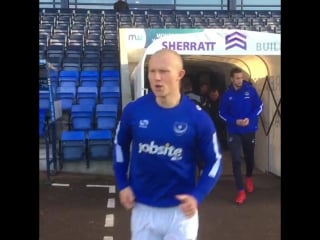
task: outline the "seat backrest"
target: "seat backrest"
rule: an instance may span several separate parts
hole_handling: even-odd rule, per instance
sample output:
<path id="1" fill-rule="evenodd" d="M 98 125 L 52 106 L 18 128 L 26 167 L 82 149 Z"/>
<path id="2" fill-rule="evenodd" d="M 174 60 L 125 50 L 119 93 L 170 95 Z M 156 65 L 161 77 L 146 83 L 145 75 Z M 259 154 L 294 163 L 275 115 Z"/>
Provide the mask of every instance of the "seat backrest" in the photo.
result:
<path id="1" fill-rule="evenodd" d="M 93 70 L 82 70 L 80 74 L 80 85 L 83 86 L 98 86 L 99 79 L 100 75 L 99 71 Z"/>
<path id="2" fill-rule="evenodd" d="M 101 79 L 103 79 L 105 77 L 118 77 L 119 79 L 120 75 L 119 70 L 103 70 L 105 71 L 101 71 Z"/>
<path id="3" fill-rule="evenodd" d="M 118 105 L 116 104 L 97 104 L 96 107 L 96 118 L 102 116 L 112 116 L 116 117 L 117 115 L 118 109 Z"/>
<path id="4" fill-rule="evenodd" d="M 92 106 L 85 104 L 86 105 L 78 104 L 73 104 L 71 108 L 71 128 L 75 130 L 87 130 L 93 128 L 93 123 L 94 109 Z"/>
<path id="5" fill-rule="evenodd" d="M 103 103 L 107 103 L 104 100 L 104 99 L 109 98 L 114 98 L 118 100 L 119 102 L 120 96 L 120 88 L 118 87 L 100 87 L 100 102 Z M 114 102 L 113 100 L 112 102 Z"/>
<path id="6" fill-rule="evenodd" d="M 74 116 L 91 116 L 89 117 L 93 116 L 94 112 L 94 108 L 91 106 L 79 104 L 74 104 L 73 106 L 72 104 L 71 113 L 71 119 Z"/>
<path id="7" fill-rule="evenodd" d="M 79 78 L 79 71 L 75 70 L 62 70 L 61 72 L 60 70 L 59 76 L 59 80 L 62 81 L 71 81 L 78 82 Z"/>
<path id="8" fill-rule="evenodd" d="M 105 87 L 109 87 L 107 88 L 112 87 L 119 87 L 120 84 L 118 80 L 109 80 L 107 81 L 102 81 L 102 85 L 100 86 Z"/>
<path id="9" fill-rule="evenodd" d="M 39 136 L 42 137 L 44 136 L 45 132 L 45 125 L 47 109 L 45 109 L 39 108 Z"/>
<path id="10" fill-rule="evenodd" d="M 66 98 L 75 98 L 76 96 L 76 87 L 72 86 L 64 87 L 60 86 L 58 87 L 57 88 L 56 93 L 56 97 L 57 99 Z"/>
<path id="11" fill-rule="evenodd" d="M 109 130 L 91 130 L 89 131 L 88 132 L 88 141 L 93 140 L 110 140 L 111 142 L 112 138 L 112 132 Z"/>
<path id="12" fill-rule="evenodd" d="M 50 96 L 49 91 L 39 91 L 39 109 L 48 110 L 50 107 L 50 98 L 49 98 Z"/>
<path id="13" fill-rule="evenodd" d="M 116 118 L 112 116 L 101 116 L 96 118 L 96 129 L 108 129 L 114 131 L 114 130 L 116 127 Z"/>
<path id="14" fill-rule="evenodd" d="M 87 97 L 93 98 L 97 98 L 98 94 L 98 88 L 96 87 L 91 87 L 79 86 L 77 92 L 77 97 L 80 98 L 84 97 L 85 98 L 89 98 Z"/>

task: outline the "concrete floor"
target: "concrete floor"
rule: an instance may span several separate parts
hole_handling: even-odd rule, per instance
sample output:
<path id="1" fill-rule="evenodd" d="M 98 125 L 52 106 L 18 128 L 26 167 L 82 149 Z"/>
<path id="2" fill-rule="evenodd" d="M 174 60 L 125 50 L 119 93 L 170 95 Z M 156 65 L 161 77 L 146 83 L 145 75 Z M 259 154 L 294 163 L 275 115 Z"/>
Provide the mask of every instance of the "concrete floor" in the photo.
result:
<path id="1" fill-rule="evenodd" d="M 114 179 L 112 175 L 111 162 L 104 162 L 92 162 L 90 169 L 101 169 L 101 174 L 90 173 L 86 166 L 79 164 L 79 169 L 83 169 L 83 173 L 73 173 L 71 170 L 74 166 L 65 166 L 61 172 L 51 178 L 51 184 L 48 183 L 45 172 L 40 171 L 39 193 L 40 203 L 39 209 L 40 215 L 40 240 L 68 240 L 72 239 L 83 240 L 130 240 L 130 227 L 129 223 L 130 211 L 126 211 L 119 203 L 117 192 L 112 192 L 110 186 L 114 186 Z M 245 204 L 238 206 L 233 203 L 236 193 L 232 174 L 230 157 L 229 153 L 225 151 L 223 159 L 224 168 L 222 176 L 216 187 L 199 207 L 200 224 L 198 240 L 258 240 L 280 240 L 281 236 L 280 194 L 281 184 L 281 179 L 275 175 L 254 171 L 255 191 L 247 196 Z M 106 217 L 112 215 L 114 219 L 114 226 L 106 226 Z M 51 186 L 52 183 L 69 184 L 68 186 Z M 105 187 L 87 187 L 87 184 L 96 185 L 102 185 Z M 114 201 L 115 208 L 109 206 L 110 201 Z"/>

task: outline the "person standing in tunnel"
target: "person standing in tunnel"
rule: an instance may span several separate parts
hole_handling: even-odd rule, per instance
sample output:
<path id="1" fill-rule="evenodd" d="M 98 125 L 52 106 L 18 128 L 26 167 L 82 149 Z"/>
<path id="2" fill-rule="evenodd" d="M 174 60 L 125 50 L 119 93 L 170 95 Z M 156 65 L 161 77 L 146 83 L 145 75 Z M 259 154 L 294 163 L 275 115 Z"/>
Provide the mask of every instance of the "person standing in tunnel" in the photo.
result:
<path id="1" fill-rule="evenodd" d="M 227 142 L 227 137 L 226 126 L 225 121 L 220 118 L 219 113 L 220 101 L 221 95 L 218 89 L 216 88 L 211 88 L 209 91 L 208 95 L 208 99 L 204 108 L 208 113 L 212 119 L 215 125 L 219 142 L 222 147 L 222 149 L 226 150 L 228 149 Z"/>
<path id="2" fill-rule="evenodd" d="M 205 81 L 201 82 L 200 81 L 199 92 L 201 99 L 200 106 L 204 108 L 205 108 L 208 100 L 208 95 L 210 87 L 209 82 Z"/>
<path id="3" fill-rule="evenodd" d="M 230 73 L 231 83 L 230 85 L 222 96 L 219 111 L 219 116 L 226 122 L 228 134 L 228 143 L 231 154 L 233 173 L 237 190 L 238 190 L 235 201 L 239 205 L 244 203 L 246 199 L 246 195 L 245 188 L 248 193 L 254 192 L 254 186 L 252 178 L 254 164 L 255 134 L 258 128 L 258 118 L 263 108 L 263 104 L 255 88 L 249 82 L 244 80 L 243 75 L 243 70 L 237 67 L 232 69 Z M 241 155 L 243 151 L 244 158 L 246 165 L 246 170 L 245 187 L 244 187 L 241 169 Z"/>
<path id="4" fill-rule="evenodd" d="M 200 107 L 201 101 L 201 96 L 196 94 L 193 90 L 192 84 L 189 76 L 185 76 L 181 81 L 181 89 L 182 93 L 189 97 L 194 103 L 199 105 Z"/>

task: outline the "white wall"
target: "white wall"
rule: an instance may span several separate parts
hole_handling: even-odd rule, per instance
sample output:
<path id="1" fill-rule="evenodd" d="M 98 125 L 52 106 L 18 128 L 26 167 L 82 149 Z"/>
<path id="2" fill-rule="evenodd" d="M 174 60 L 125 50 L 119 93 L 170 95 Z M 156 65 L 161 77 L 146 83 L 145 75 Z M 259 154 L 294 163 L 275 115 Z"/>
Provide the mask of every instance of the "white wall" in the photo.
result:
<path id="1" fill-rule="evenodd" d="M 255 153 L 256 166 L 263 171 L 272 173 L 278 176 L 281 176 L 281 118 L 279 114 L 281 107 L 278 113 L 276 107 L 281 98 L 281 74 L 280 70 L 281 66 L 279 56 L 264 56 L 261 58 L 267 63 L 269 74 L 269 81 L 264 87 L 265 79 L 260 79 L 255 84 L 259 93 L 262 93 L 262 100 L 264 104 L 264 109 L 261 115 L 260 124 L 257 134 L 256 152 Z"/>

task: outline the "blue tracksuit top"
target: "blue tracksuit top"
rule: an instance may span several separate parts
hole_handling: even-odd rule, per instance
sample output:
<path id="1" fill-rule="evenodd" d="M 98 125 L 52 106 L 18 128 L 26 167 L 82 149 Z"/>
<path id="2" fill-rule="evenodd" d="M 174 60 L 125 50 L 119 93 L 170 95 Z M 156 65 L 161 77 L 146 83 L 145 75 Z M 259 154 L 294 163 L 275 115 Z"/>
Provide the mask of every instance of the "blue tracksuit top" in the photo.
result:
<path id="1" fill-rule="evenodd" d="M 187 96 L 183 95 L 179 104 L 172 108 L 162 108 L 157 104 L 153 92 L 148 94 L 126 105 L 124 109 L 116 130 L 113 165 L 117 187 L 119 191 L 128 186 L 132 188 L 137 202 L 156 207 L 167 207 L 176 206 L 181 203 L 174 196 L 180 194 L 191 194 L 196 198 L 199 204 L 217 183 L 222 171 L 221 161 L 222 157 L 218 143 L 215 128 L 208 114 L 190 100 Z M 199 152 L 204 165 L 203 171 L 200 178 L 196 181 L 196 169 Z"/>
<path id="2" fill-rule="evenodd" d="M 241 88 L 236 91 L 231 83 L 228 88 L 222 96 L 220 104 L 220 108 L 219 115 L 224 121 L 226 121 L 228 132 L 234 134 L 249 133 L 257 131 L 258 127 L 258 117 L 261 112 L 263 108 L 263 104 L 255 88 L 251 84 L 244 80 Z M 244 118 L 249 118 L 249 125 L 244 127 L 236 125 L 236 120 Z"/>

